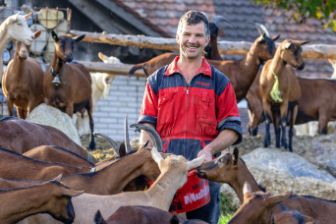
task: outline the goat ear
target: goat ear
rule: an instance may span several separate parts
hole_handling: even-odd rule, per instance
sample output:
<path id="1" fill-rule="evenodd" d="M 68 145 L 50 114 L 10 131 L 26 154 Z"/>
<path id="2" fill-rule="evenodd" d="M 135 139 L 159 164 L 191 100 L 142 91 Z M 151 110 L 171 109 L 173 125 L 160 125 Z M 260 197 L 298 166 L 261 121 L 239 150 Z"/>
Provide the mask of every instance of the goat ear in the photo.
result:
<path id="1" fill-rule="evenodd" d="M 55 31 L 52 30 L 51 33 L 52 37 L 55 42 L 58 42 L 59 40 L 59 39 Z"/>
<path id="2" fill-rule="evenodd" d="M 273 39 L 271 40 L 275 41 L 279 39 L 280 37 L 280 35 L 277 35 L 271 38 Z"/>
<path id="3" fill-rule="evenodd" d="M 278 195 L 269 197 L 266 202 L 266 206 L 268 207 L 272 207 L 281 202 L 289 198 L 290 194 L 287 194 L 283 195 Z"/>
<path id="4" fill-rule="evenodd" d="M 252 192 L 252 190 L 250 184 L 248 182 L 244 182 L 243 188 L 243 192 L 244 196 L 246 194 L 251 194 Z"/>
<path id="5" fill-rule="evenodd" d="M 33 13 L 31 12 L 25 15 L 24 16 L 25 20 L 31 19 L 29 18 L 31 17 Z"/>
<path id="6" fill-rule="evenodd" d="M 292 43 L 288 42 L 286 42 L 283 47 L 283 49 L 289 49 L 291 47 Z"/>
<path id="7" fill-rule="evenodd" d="M 104 62 L 106 61 L 108 57 L 104 54 L 101 52 L 99 52 L 98 55 L 99 59 Z"/>
<path id="8" fill-rule="evenodd" d="M 97 210 L 96 214 L 95 215 L 94 220 L 95 224 L 106 224 L 106 222 L 103 217 L 100 211 L 101 210 Z"/>
<path id="9" fill-rule="evenodd" d="M 42 32 L 43 31 L 39 30 L 35 32 L 33 38 L 33 39 L 37 39 L 41 34 Z"/>
<path id="10" fill-rule="evenodd" d="M 76 42 L 80 42 L 85 36 L 85 34 L 75 37 L 73 37 L 73 40 Z"/>
<path id="11" fill-rule="evenodd" d="M 200 166 L 204 162 L 205 158 L 205 156 L 203 153 L 201 156 L 194 159 L 190 161 L 188 161 L 187 165 L 187 169 L 190 170 Z"/>
<path id="12" fill-rule="evenodd" d="M 52 180 L 52 181 L 61 182 L 63 175 L 63 173 L 60 174 L 53 179 Z"/>
<path id="13" fill-rule="evenodd" d="M 151 151 L 151 154 L 154 161 L 159 165 L 163 159 L 161 154 L 160 154 L 155 146 L 154 146 Z"/>
<path id="14" fill-rule="evenodd" d="M 239 156 L 239 151 L 237 147 L 235 147 L 233 153 L 233 164 L 236 166 L 238 164 Z"/>
<path id="15" fill-rule="evenodd" d="M 119 153 L 119 155 L 120 157 L 124 157 L 126 154 L 127 156 L 125 144 L 126 143 L 122 142 L 119 147 L 119 151 L 118 149 Z"/>
<path id="16" fill-rule="evenodd" d="M 75 197 L 80 195 L 84 193 L 84 190 L 77 190 L 69 189 L 65 189 L 64 194 L 71 197 Z"/>

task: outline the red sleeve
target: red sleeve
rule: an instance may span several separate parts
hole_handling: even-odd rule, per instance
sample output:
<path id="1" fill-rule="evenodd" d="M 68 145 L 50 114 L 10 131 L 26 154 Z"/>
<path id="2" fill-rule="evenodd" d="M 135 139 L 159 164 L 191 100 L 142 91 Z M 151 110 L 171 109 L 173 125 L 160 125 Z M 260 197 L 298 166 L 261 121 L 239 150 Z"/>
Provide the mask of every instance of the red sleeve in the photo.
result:
<path id="1" fill-rule="evenodd" d="M 146 84 L 145 91 L 142 104 L 140 113 L 140 117 L 138 121 L 140 123 L 151 123 L 155 125 L 156 125 L 157 116 L 158 108 L 158 99 L 157 95 L 153 90 L 150 85 L 148 81 Z"/>

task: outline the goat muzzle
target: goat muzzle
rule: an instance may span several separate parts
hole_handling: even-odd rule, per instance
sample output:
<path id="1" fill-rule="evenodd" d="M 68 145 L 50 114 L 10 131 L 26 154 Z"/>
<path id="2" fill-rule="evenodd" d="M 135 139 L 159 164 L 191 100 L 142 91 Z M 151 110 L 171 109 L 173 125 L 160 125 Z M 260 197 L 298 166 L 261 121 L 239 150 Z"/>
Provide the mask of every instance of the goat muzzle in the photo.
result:
<path id="1" fill-rule="evenodd" d="M 59 87 L 61 85 L 61 81 L 59 75 L 56 75 L 52 81 L 52 83 L 55 87 Z"/>

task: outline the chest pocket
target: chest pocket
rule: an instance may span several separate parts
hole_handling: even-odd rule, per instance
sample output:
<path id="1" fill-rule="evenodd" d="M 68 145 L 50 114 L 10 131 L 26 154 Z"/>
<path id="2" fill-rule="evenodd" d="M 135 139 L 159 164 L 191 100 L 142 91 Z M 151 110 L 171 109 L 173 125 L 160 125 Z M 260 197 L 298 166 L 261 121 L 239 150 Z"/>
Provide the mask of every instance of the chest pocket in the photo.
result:
<path id="1" fill-rule="evenodd" d="M 198 99 L 196 99 L 196 105 L 197 107 L 195 111 L 197 111 L 196 117 L 197 119 L 197 125 L 203 136 L 209 137 L 213 137 L 217 135 L 217 121 L 216 117 L 214 97 L 210 95 L 212 94 L 206 93 L 201 93 L 197 95 Z"/>
<path id="2" fill-rule="evenodd" d="M 169 136 L 173 127 L 174 120 L 176 117 L 175 109 L 176 105 L 174 101 L 177 95 L 177 89 L 168 89 L 161 92 L 159 97 L 158 106 L 158 114 L 157 129 L 160 134 L 161 137 L 165 137 Z"/>

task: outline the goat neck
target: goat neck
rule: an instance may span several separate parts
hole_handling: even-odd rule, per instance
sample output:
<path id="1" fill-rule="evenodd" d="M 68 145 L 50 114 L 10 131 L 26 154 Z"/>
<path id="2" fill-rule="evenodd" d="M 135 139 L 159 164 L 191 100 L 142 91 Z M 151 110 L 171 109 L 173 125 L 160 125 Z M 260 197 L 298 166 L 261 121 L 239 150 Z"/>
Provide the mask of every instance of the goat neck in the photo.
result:
<path id="1" fill-rule="evenodd" d="M 141 175 L 146 175 L 147 171 L 143 169 L 145 163 L 150 163 L 152 159 L 149 150 L 145 149 L 139 149 L 139 151 L 121 158 L 120 160 L 113 162 L 106 167 L 92 174 L 84 174 L 74 175 L 63 177 L 62 181 L 65 185 L 70 187 L 74 189 L 81 189 L 88 193 L 105 195 L 110 194 L 114 194 L 122 192 L 126 185 L 135 178 Z M 152 160 L 153 167 L 156 163 Z M 151 175 L 149 179 L 154 179 Z M 154 173 L 153 168 L 150 172 Z M 157 167 L 157 176 L 159 175 Z"/>
<path id="2" fill-rule="evenodd" d="M 244 183 L 248 183 L 250 186 L 252 190 L 252 192 L 261 191 L 262 191 L 255 179 L 251 173 L 248 169 L 245 163 L 241 158 L 240 160 L 239 158 L 238 163 L 237 175 L 234 176 L 236 177 L 232 179 L 232 182 L 228 182 L 229 185 L 233 188 L 239 199 L 242 205 L 244 197 L 243 190 Z"/>
<path id="3" fill-rule="evenodd" d="M 160 167 L 161 173 L 157 179 L 147 192 L 146 192 L 149 198 L 155 198 L 157 199 L 156 203 L 157 207 L 167 211 L 169 208 L 175 194 L 178 189 L 186 182 L 187 178 L 187 168 L 184 163 L 181 163 L 180 160 L 185 159 L 181 157 L 176 158 L 175 155 L 165 159 L 165 167 Z"/>
<path id="4" fill-rule="evenodd" d="M 274 74 L 278 76 L 282 75 L 281 74 L 281 70 L 284 68 L 286 63 L 285 62 L 282 58 L 281 55 L 281 49 L 282 48 L 278 47 L 275 53 L 274 57 L 271 62 L 270 67 L 270 69 L 268 73 L 267 74 L 268 78 L 272 79 L 270 80 L 274 79 L 273 76 Z"/>

